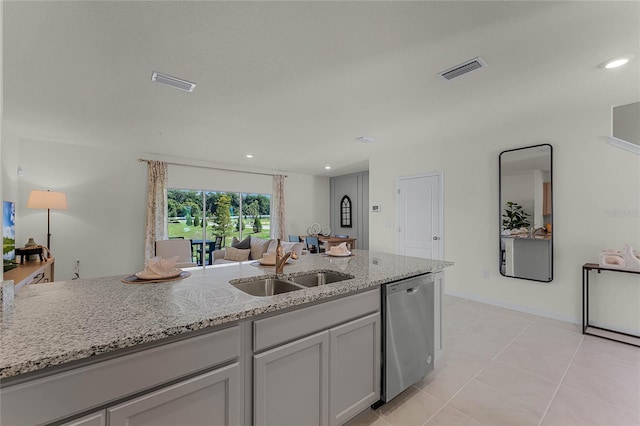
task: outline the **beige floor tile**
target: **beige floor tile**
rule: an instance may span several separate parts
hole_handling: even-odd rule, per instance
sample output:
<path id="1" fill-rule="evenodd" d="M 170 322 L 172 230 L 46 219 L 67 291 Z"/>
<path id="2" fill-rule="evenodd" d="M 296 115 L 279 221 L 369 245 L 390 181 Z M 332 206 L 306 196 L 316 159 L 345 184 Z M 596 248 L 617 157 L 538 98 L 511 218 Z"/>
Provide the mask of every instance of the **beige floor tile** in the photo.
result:
<path id="1" fill-rule="evenodd" d="M 604 353 L 609 356 L 631 363 L 640 364 L 640 348 L 638 347 L 628 345 L 623 343 L 615 342 L 597 337 L 585 335 L 581 346 L 581 350 L 585 350 L 597 353 Z"/>
<path id="2" fill-rule="evenodd" d="M 469 329 L 457 334 L 445 341 L 445 346 L 446 350 L 469 352 L 487 358 L 492 358 L 505 348 L 507 342 L 495 339 L 482 334 L 475 333 Z"/>
<path id="3" fill-rule="evenodd" d="M 424 392 L 416 387 L 412 386 L 399 395 L 391 401 L 383 405 L 377 410 L 377 414 L 385 421 L 394 426 L 405 426 L 422 425 L 442 407 L 444 403 L 438 399 Z"/>
<path id="4" fill-rule="evenodd" d="M 449 348 L 445 346 L 445 349 L 443 355 L 439 361 L 439 365 L 442 367 L 449 367 L 462 373 L 470 376 L 474 376 L 477 373 L 486 365 L 490 362 L 491 358 L 481 356 L 467 350 L 460 351 Z"/>
<path id="5" fill-rule="evenodd" d="M 609 355 L 606 351 L 597 352 L 581 347 L 578 350 L 574 359 L 573 364 L 583 367 L 596 373 L 626 381 L 640 387 L 640 364 L 628 362 Z"/>
<path id="6" fill-rule="evenodd" d="M 566 330 L 540 323 L 535 322 L 513 341 L 520 346 L 543 355 L 566 361 L 570 361 L 574 354 L 577 347 L 582 339 L 582 335 Z"/>
<path id="7" fill-rule="evenodd" d="M 548 412 L 547 413 L 539 426 L 581 426 L 571 422 L 569 420 L 563 419 Z"/>
<path id="8" fill-rule="evenodd" d="M 444 325 L 459 329 L 463 329 L 479 321 L 480 319 L 479 317 L 465 311 L 463 311 L 458 308 L 461 304 L 452 307 L 444 310 Z"/>
<path id="9" fill-rule="evenodd" d="M 455 397 L 450 401 L 449 405 L 477 421 L 485 425 L 533 425 L 537 426 L 544 412 L 516 398 L 493 387 L 474 379 Z"/>
<path id="10" fill-rule="evenodd" d="M 445 406 L 442 410 L 435 415 L 425 426 L 482 426 L 481 424 L 469 417 L 465 415 L 461 412 L 449 406 Z"/>
<path id="11" fill-rule="evenodd" d="M 604 400 L 612 404 L 640 414 L 640 387 L 630 382 L 614 378 L 610 376 L 595 373 L 591 370 L 573 364 L 569 368 L 563 380 L 562 385 Z"/>
<path id="12" fill-rule="evenodd" d="M 445 294 L 443 300 L 443 305 L 445 308 L 450 307 L 459 303 L 466 300 L 466 299 L 454 296 L 448 295 Z"/>
<path id="13" fill-rule="evenodd" d="M 415 385 L 431 395 L 445 402 L 447 401 L 466 384 L 471 380 L 471 376 L 464 374 L 461 372 L 457 371 L 450 366 L 446 366 L 444 367 L 438 367 L 431 372 L 423 379 Z"/>
<path id="14" fill-rule="evenodd" d="M 567 322 L 544 317 L 537 317 L 536 322 L 551 326 L 576 333 L 582 335 L 581 325 Z"/>
<path id="15" fill-rule="evenodd" d="M 620 425 L 636 425 L 640 424 L 640 414 L 631 412 L 612 405 L 603 400 L 574 390 L 562 385 L 553 400 L 549 410 L 551 414 L 560 418 L 568 420 L 570 423 L 582 426 L 595 425 L 599 426 Z"/>
<path id="16" fill-rule="evenodd" d="M 506 343 L 510 342 L 526 329 L 531 323 L 531 321 L 510 315 L 506 314 L 493 315 L 493 314 L 482 320 L 468 326 L 464 331 L 478 335 L 484 336 L 488 338 L 501 341 Z"/>
<path id="17" fill-rule="evenodd" d="M 545 378 L 555 383 L 559 383 L 569 363 L 570 362 L 555 359 L 521 347 L 515 344 L 511 344 L 498 356 L 497 360 L 518 368 L 522 369 L 534 375 Z"/>
<path id="18" fill-rule="evenodd" d="M 388 426 L 389 424 L 379 417 L 373 410 L 369 409 L 361 413 L 344 424 L 346 426 Z"/>
<path id="19" fill-rule="evenodd" d="M 546 409 L 554 394 L 557 384 L 541 377 L 533 375 L 525 371 L 498 361 L 493 361 L 475 378 L 478 380 L 496 388 L 512 396 L 530 404 L 542 412 Z"/>
<path id="20" fill-rule="evenodd" d="M 450 323 L 445 317 L 444 321 L 443 322 L 443 338 L 446 340 L 451 337 L 455 336 L 465 330 L 466 326 L 455 325 Z"/>
<path id="21" fill-rule="evenodd" d="M 510 309 L 499 307 L 497 307 L 494 311 L 491 316 L 503 315 L 507 315 L 509 317 L 516 317 L 532 322 L 538 317 L 535 315 Z"/>
<path id="22" fill-rule="evenodd" d="M 465 313 L 473 316 L 479 318 L 485 318 L 498 308 L 496 306 L 469 300 L 464 300 L 464 301 L 448 309 L 450 311 L 461 313 Z"/>

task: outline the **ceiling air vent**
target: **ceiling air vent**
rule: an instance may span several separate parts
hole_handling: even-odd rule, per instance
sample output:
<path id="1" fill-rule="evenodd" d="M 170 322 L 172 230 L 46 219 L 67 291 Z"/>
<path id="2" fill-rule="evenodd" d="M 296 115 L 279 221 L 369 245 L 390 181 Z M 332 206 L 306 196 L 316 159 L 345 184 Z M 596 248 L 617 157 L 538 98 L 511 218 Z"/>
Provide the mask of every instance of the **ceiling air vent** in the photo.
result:
<path id="1" fill-rule="evenodd" d="M 189 92 L 193 92 L 195 88 L 196 84 L 185 80 L 180 79 L 167 75 L 159 73 L 154 71 L 152 75 L 152 81 L 185 91 Z"/>
<path id="2" fill-rule="evenodd" d="M 451 80 L 465 74 L 483 67 L 487 66 L 485 62 L 479 57 L 475 58 L 440 73 L 439 74 L 441 77 L 447 80 Z"/>

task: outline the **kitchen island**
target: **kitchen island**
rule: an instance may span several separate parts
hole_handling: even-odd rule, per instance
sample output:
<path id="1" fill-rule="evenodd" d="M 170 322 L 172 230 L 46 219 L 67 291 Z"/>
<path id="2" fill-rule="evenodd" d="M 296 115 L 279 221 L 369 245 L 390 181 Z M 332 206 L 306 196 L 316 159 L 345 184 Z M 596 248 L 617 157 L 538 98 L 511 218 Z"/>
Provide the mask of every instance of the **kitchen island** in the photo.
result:
<path id="1" fill-rule="evenodd" d="M 238 363 L 239 371 L 244 371 L 251 362 L 242 362 L 247 352 L 250 356 L 274 346 L 267 344 L 257 349 L 253 340 L 259 328 L 256 320 L 280 317 L 316 307 L 322 307 L 308 313 L 307 317 L 320 316 L 324 309 L 331 313 L 330 302 L 335 305 L 338 319 L 343 311 L 357 310 L 360 295 L 371 294 L 382 284 L 427 273 L 436 273 L 453 263 L 449 262 L 414 258 L 356 249 L 354 256 L 341 258 L 316 255 L 301 256 L 296 262 L 285 267 L 285 275 L 319 271 L 334 271 L 355 277 L 344 281 L 267 297 L 251 296 L 230 285 L 228 281 L 275 275 L 273 267 L 253 266 L 250 262 L 190 270 L 191 276 L 183 280 L 163 283 L 125 284 L 121 282 L 122 276 L 49 283 L 27 287 L 17 295 L 13 306 L 3 309 L 0 342 L 1 353 L 0 373 L 4 404 L 4 392 L 83 368 L 90 369 L 95 364 L 105 364 L 174 345 L 180 345 L 218 333 L 233 343 L 226 345 L 211 344 L 215 351 L 239 345 L 233 355 L 221 354 L 216 365 L 226 368 L 232 362 Z M 176 363 L 185 364 L 193 363 L 193 371 L 198 370 L 198 360 L 183 362 L 176 358 Z M 251 385 L 252 380 L 244 373 L 238 382 Z M 371 311 L 371 306 L 362 309 L 362 316 Z M 181 370 L 175 373 L 179 376 L 192 374 Z M 233 422 L 227 419 L 226 423 L 252 423 L 244 420 Z M 351 300 L 355 305 L 347 307 L 345 300 Z M 326 330 L 336 325 L 327 323 Z"/>

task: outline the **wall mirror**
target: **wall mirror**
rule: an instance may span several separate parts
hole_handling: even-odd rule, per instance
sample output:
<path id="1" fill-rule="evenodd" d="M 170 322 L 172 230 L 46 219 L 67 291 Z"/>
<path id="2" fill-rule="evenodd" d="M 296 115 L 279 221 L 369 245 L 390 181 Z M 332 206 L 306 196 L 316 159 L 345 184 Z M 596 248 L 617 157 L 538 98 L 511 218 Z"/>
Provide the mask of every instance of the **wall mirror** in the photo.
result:
<path id="1" fill-rule="evenodd" d="M 500 273 L 504 276 L 544 282 L 550 282 L 553 278 L 553 238 L 552 169 L 552 147 L 549 143 L 502 151 L 499 156 L 499 203 L 500 255 L 499 261 Z"/>

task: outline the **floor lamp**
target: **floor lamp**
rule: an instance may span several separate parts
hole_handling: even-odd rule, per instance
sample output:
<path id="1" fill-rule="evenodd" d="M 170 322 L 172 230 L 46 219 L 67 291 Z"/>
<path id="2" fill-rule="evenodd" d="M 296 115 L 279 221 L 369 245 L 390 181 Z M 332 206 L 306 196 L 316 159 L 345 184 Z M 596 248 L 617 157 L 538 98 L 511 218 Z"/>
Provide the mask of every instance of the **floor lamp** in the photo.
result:
<path id="1" fill-rule="evenodd" d="M 50 241 L 51 237 L 50 228 L 50 210 L 52 209 L 67 210 L 67 205 L 66 194 L 62 192 L 32 190 L 27 203 L 27 208 L 38 209 L 47 209 L 47 248 L 51 250 L 51 245 Z"/>

